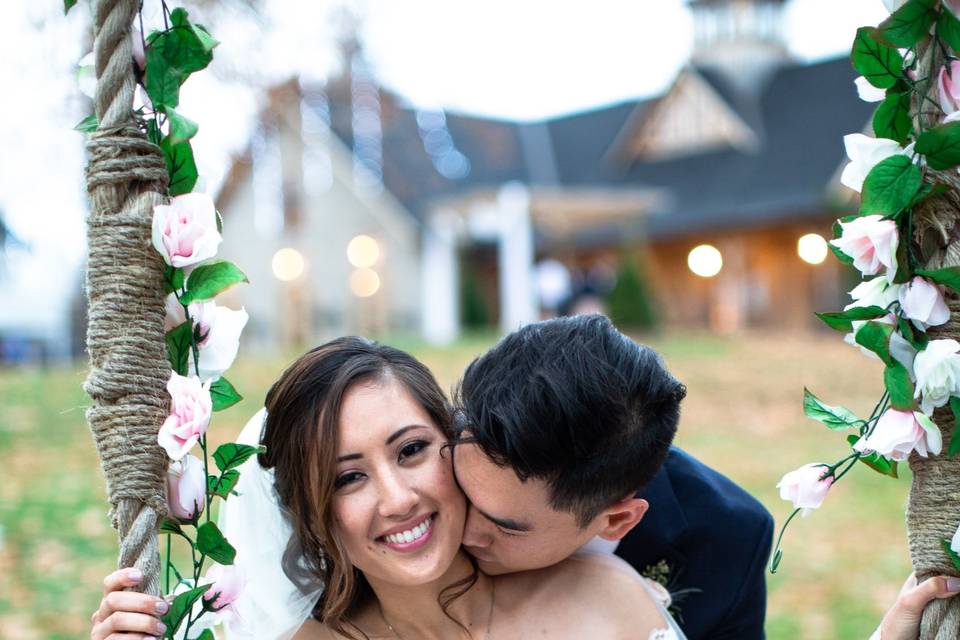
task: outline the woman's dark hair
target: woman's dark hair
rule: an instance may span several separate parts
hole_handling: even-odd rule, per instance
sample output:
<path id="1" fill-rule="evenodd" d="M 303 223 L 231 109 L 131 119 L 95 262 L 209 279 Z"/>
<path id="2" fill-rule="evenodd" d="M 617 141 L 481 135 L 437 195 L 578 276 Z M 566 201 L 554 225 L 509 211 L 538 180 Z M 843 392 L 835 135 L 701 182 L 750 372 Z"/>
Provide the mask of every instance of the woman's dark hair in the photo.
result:
<path id="1" fill-rule="evenodd" d="M 656 351 L 638 344 L 618 331 L 605 315 L 585 315 L 548 320 L 528 325 L 504 337 L 497 345 L 469 365 L 455 394 L 458 407 L 457 430 L 469 429 L 470 435 L 458 442 L 474 442 L 497 464 L 511 467 L 522 480 L 532 477 L 547 481 L 554 510 L 573 512 L 582 528 L 613 503 L 635 493 L 652 479 L 664 461 L 676 431 L 685 387 L 668 372 Z"/>
<path id="2" fill-rule="evenodd" d="M 315 348 L 299 358 L 287 368 L 266 394 L 267 416 L 261 441 L 267 451 L 258 458 L 262 467 L 274 469 L 275 484 L 281 506 L 291 523 L 293 534 L 283 561 L 283 569 L 294 583 L 305 589 L 320 580 L 324 590 L 314 609 L 314 616 L 334 630 L 350 638 L 367 636 L 347 619 L 357 606 L 373 595 L 364 576 L 348 559 L 334 526 L 331 504 L 335 490 L 338 418 L 345 395 L 355 384 L 392 379 L 400 383 L 423 408 L 447 438 L 451 437 L 451 414 L 449 404 L 429 369 L 406 352 L 359 337 L 342 337 Z M 443 609 L 477 582 L 476 568 L 472 575 L 447 587 L 440 595 Z"/>

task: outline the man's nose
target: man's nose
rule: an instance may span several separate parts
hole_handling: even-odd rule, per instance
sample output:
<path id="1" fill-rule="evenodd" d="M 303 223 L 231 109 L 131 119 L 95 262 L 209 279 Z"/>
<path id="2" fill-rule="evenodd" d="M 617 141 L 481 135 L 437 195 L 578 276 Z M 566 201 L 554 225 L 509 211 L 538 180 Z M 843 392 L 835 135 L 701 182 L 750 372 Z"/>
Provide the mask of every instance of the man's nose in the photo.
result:
<path id="1" fill-rule="evenodd" d="M 484 548 L 488 547 L 492 544 L 493 540 L 490 530 L 491 524 L 483 516 L 478 513 L 474 507 L 469 506 L 463 536 L 463 545 L 468 547 L 479 548 Z"/>
<path id="2" fill-rule="evenodd" d="M 417 493 L 410 484 L 406 482 L 402 474 L 392 473 L 381 478 L 378 508 L 380 516 L 385 518 L 411 515 L 420 501 Z"/>

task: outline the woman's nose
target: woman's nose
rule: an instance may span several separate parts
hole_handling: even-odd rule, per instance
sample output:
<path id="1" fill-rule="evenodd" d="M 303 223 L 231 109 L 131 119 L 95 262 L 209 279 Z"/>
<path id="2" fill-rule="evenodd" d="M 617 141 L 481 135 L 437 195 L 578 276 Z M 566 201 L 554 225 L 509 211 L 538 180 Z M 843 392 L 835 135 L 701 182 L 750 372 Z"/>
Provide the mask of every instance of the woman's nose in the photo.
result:
<path id="1" fill-rule="evenodd" d="M 400 473 L 391 473 L 381 479 L 380 486 L 379 513 L 380 517 L 400 517 L 412 514 L 419 502 L 419 495 Z"/>

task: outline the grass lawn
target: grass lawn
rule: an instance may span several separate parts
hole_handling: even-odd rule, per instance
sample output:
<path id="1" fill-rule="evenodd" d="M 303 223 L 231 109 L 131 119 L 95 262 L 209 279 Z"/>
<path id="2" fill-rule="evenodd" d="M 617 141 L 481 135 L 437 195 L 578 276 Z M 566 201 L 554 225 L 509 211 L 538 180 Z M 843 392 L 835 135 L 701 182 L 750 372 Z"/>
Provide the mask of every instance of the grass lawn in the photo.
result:
<path id="1" fill-rule="evenodd" d="M 89 615 L 98 603 L 101 578 L 115 567 L 115 538 L 107 518 L 103 481 L 83 412 L 88 400 L 80 387 L 86 372 L 80 367 L 49 371 L 22 369 L 0 371 L 0 459 L 5 473 L 0 492 L 0 635 L 6 640 L 81 638 L 89 633 Z M 688 387 L 678 444 L 741 484 L 760 499 L 780 523 L 790 512 L 789 504 L 779 500 L 774 486 L 783 473 L 807 462 L 838 460 L 846 450 L 844 438 L 803 417 L 800 403 L 804 385 L 830 404 L 843 404 L 860 413 L 868 413 L 881 390 L 880 367 L 834 336 L 795 338 L 755 335 L 733 339 L 702 335 L 670 335 L 651 338 L 647 341 L 663 353 L 670 368 Z M 769 577 L 768 636 L 771 640 L 867 638 L 909 572 L 903 516 L 910 474 L 903 466 L 900 480 L 887 479 L 862 466 L 836 486 L 823 509 L 808 518 L 795 520 L 784 541 L 784 558 L 779 573 Z M 278 373 L 292 357 L 258 358 L 242 355 L 229 377 L 248 400 L 216 416 L 210 442 L 219 444 L 236 435 Z M 393 342 L 416 353 L 434 370 L 444 387 L 449 389 L 468 360 L 489 345 L 492 337 L 476 337 L 442 350 L 402 341 Z"/>

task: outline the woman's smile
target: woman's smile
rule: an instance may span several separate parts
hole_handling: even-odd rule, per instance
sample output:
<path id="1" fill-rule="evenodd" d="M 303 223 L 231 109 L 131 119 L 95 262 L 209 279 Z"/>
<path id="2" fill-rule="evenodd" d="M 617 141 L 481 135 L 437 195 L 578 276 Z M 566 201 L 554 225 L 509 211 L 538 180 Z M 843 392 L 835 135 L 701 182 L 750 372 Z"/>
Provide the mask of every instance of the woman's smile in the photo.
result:
<path id="1" fill-rule="evenodd" d="M 427 544 L 432 537 L 435 513 L 431 513 L 423 517 L 419 517 L 413 520 L 414 525 L 405 524 L 392 529 L 376 538 L 379 542 L 394 550 L 401 552 L 409 552 L 418 550 Z"/>

